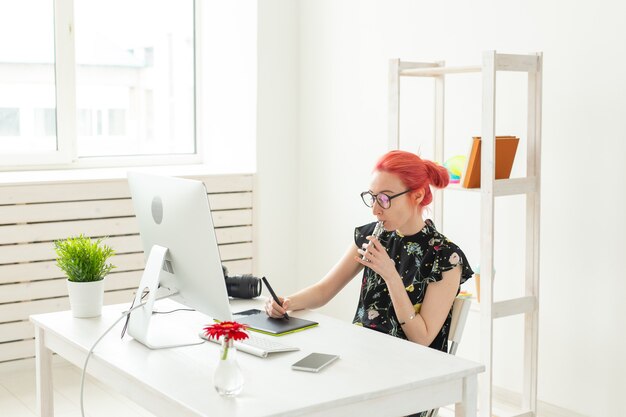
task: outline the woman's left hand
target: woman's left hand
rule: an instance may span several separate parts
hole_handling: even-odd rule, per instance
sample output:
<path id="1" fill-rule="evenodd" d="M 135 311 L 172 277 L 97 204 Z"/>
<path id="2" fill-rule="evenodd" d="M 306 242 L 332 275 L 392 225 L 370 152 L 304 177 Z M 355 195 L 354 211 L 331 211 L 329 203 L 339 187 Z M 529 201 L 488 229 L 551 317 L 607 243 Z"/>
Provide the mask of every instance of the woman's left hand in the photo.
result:
<path id="1" fill-rule="evenodd" d="M 362 256 L 354 258 L 361 264 L 371 269 L 379 275 L 388 283 L 390 279 L 399 278 L 399 275 L 396 269 L 395 263 L 389 256 L 387 252 L 378 239 L 372 236 L 368 236 L 367 239 L 371 242 L 368 244 L 364 244 L 362 249 L 358 249 L 358 253 Z"/>

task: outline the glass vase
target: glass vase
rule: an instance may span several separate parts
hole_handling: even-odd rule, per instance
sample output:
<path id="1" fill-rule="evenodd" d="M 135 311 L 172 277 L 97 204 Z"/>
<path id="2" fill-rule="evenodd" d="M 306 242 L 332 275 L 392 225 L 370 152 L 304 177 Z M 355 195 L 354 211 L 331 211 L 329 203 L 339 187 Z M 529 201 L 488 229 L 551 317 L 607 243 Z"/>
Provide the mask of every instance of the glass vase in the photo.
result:
<path id="1" fill-rule="evenodd" d="M 232 339 L 226 340 L 223 338 L 221 342 L 221 347 L 220 356 L 214 376 L 214 385 L 217 392 L 222 396 L 233 397 L 237 395 L 242 391 L 244 383 L 243 375 L 237 361 L 237 352 Z"/>

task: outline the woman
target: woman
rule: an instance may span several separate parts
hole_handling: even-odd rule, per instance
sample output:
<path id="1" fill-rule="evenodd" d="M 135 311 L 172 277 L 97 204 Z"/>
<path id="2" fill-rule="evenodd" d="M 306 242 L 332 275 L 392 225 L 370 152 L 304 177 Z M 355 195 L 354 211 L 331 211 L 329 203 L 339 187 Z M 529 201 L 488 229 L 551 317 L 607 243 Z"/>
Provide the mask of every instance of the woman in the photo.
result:
<path id="1" fill-rule="evenodd" d="M 354 277 L 364 268 L 358 306 L 353 322 L 359 325 L 446 352 L 452 305 L 460 287 L 473 273 L 463 252 L 435 229 L 432 221 L 422 219 L 423 210 L 432 200 L 431 185 L 440 188 L 447 186 L 450 176 L 445 168 L 405 151 L 391 151 L 380 158 L 375 166 L 369 190 L 360 195 L 378 221 L 383 221 L 384 232 L 377 238 L 372 235 L 377 221 L 355 229 L 355 243 L 350 245 L 344 255 L 325 277 L 315 284 L 281 300 L 282 306 L 270 299 L 266 305 L 266 313 L 272 317 L 281 317 L 286 311 L 320 307 L 326 304 Z"/>

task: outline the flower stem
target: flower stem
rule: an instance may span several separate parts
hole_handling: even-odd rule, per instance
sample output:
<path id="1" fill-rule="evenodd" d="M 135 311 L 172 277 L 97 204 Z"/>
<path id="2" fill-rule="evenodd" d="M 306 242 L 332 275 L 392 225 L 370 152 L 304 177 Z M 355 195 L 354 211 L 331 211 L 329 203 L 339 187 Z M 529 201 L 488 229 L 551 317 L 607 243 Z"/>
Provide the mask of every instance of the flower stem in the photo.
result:
<path id="1" fill-rule="evenodd" d="M 222 355 L 221 360 L 226 360 L 228 355 L 229 345 L 230 340 L 227 338 L 225 338 L 224 342 L 224 346 Z"/>

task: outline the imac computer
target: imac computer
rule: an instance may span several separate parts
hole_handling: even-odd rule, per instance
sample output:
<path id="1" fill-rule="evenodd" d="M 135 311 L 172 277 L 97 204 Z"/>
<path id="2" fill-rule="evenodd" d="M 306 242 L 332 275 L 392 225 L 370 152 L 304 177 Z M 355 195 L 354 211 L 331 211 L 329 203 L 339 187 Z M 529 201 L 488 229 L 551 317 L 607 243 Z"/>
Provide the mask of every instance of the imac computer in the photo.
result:
<path id="1" fill-rule="evenodd" d="M 172 294 L 171 298 L 216 320 L 233 320 L 206 190 L 202 181 L 154 175 L 129 171 L 128 178 L 134 210 L 138 223 L 146 261 L 146 266 L 136 294 L 134 304 L 146 303 L 130 313 L 128 332 L 136 340 L 151 348 L 162 348 L 179 346 L 202 342 L 198 337 L 197 332 L 188 334 L 184 338 L 150 325 L 158 287 Z M 147 291 L 146 301 L 141 299 Z"/>

